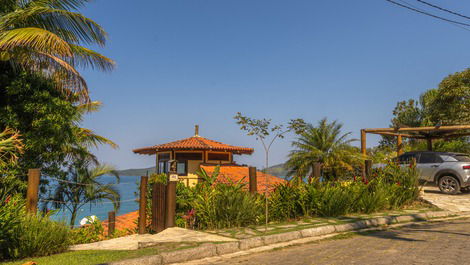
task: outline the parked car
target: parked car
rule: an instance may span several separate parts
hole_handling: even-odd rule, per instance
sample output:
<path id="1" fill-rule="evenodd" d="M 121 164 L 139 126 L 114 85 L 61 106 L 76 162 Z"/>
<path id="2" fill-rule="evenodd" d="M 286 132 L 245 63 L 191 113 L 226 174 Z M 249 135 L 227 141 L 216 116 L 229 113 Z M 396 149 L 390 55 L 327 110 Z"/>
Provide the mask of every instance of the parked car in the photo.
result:
<path id="1" fill-rule="evenodd" d="M 409 164 L 412 159 L 416 159 L 416 166 L 420 173 L 420 180 L 429 183 L 435 183 L 443 193 L 450 194 L 455 194 L 464 189 L 470 189 L 470 156 L 466 155 L 466 154 L 447 152 L 415 151 L 413 152 L 407 152 L 401 155 L 397 158 L 400 164 Z"/>

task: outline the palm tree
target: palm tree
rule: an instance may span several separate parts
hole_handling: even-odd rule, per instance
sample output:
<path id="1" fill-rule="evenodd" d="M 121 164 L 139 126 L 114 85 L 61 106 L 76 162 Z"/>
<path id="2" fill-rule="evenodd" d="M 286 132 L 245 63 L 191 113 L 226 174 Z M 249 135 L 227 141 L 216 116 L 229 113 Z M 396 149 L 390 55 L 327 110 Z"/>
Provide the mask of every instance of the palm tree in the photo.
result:
<path id="1" fill-rule="evenodd" d="M 355 139 L 348 139 L 351 133 L 341 133 L 342 124 L 335 121 L 329 123 L 326 118 L 319 121 L 317 128 L 311 124 L 308 124 L 304 131 L 299 134 L 297 140 L 293 141 L 292 145 L 295 149 L 289 153 L 289 159 L 286 164 L 290 176 L 296 175 L 297 177 L 302 178 L 313 172 L 314 163 L 322 163 L 324 168 L 332 169 L 333 176 L 337 175 L 338 169 L 342 168 L 349 169 L 353 169 L 353 165 L 359 162 L 361 157 L 355 148 L 350 145 Z"/>
<path id="2" fill-rule="evenodd" d="M 57 185 L 53 192 L 51 197 L 46 200 L 52 202 L 52 206 L 56 209 L 68 210 L 71 214 L 70 223 L 72 227 L 75 223 L 78 212 L 82 207 L 88 204 L 91 206 L 102 202 L 106 200 L 110 201 L 114 206 L 114 210 L 117 211 L 120 206 L 120 196 L 119 192 L 113 184 L 104 184 L 99 181 L 99 177 L 106 175 L 113 175 L 116 179 L 117 183 L 119 183 L 119 176 L 116 170 L 112 167 L 108 165 L 99 165 L 91 167 L 89 162 L 85 160 L 78 160 L 67 168 L 68 170 L 66 175 L 57 180 Z"/>
<path id="3" fill-rule="evenodd" d="M 84 103 L 76 105 L 77 111 L 73 120 L 74 127 L 73 138 L 70 143 L 64 143 L 63 147 L 63 151 L 67 156 L 69 160 L 74 160 L 75 156 L 81 159 L 83 158 L 94 163 L 94 164 L 98 165 L 98 161 L 94 154 L 89 151 L 90 148 L 98 148 L 100 144 L 105 144 L 109 146 L 114 149 L 118 149 L 118 145 L 111 140 L 102 136 L 98 135 L 91 130 L 86 128 L 80 127 L 81 122 L 82 122 L 85 115 L 86 114 L 99 111 L 102 105 L 102 103 L 98 101 L 93 101 L 91 102 Z"/>
<path id="4" fill-rule="evenodd" d="M 81 45 L 92 45 L 105 46 L 107 35 L 101 25 L 75 11 L 85 5 L 90 0 L 2 0 L 0 4 L 0 65 L 2 69 L 21 69 L 40 74 L 54 80 L 58 88 L 70 94 L 78 93 L 82 101 L 89 101 L 87 85 L 75 67 L 90 67 L 105 71 L 110 70 L 114 67 L 114 62 L 110 59 Z"/>

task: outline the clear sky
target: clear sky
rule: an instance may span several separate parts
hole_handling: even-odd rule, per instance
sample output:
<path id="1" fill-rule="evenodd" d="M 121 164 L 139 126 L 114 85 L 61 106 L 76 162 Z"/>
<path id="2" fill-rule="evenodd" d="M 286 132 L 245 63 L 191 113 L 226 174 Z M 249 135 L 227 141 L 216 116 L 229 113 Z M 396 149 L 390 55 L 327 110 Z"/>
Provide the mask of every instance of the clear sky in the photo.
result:
<path id="1" fill-rule="evenodd" d="M 84 71 L 93 99 L 102 101 L 105 107 L 99 112 L 88 116 L 84 125 L 117 142 L 120 147 L 117 151 L 104 146 L 95 152 L 101 161 L 113 164 L 121 169 L 154 166 L 154 157 L 133 154 L 131 150 L 135 148 L 169 142 L 194 135 L 194 124 L 199 124 L 201 136 L 231 144 L 255 147 L 255 154 L 238 158 L 238 162 L 261 167 L 264 157 L 261 145 L 252 137 L 246 136 L 235 123 L 233 117 L 238 112 L 257 118 L 271 118 L 278 124 L 293 118 L 302 118 L 314 124 L 323 117 L 343 122 L 345 131 L 353 131 L 353 137 L 358 137 L 361 127 L 388 127 L 392 111 L 397 101 L 417 97 L 427 89 L 436 87 L 440 80 L 449 74 L 467 68 L 469 60 L 470 31 L 395 6 L 383 0 L 165 0 L 95 0 L 82 11 L 99 23 L 110 33 L 107 47 L 98 50 L 118 62 L 116 70 L 110 73 Z M 271 164 L 285 162 L 293 135 L 276 143 L 271 152 Z M 428 0 L 433 3 L 470 15 L 470 1 Z M 379 139 L 370 137 L 369 147 Z M 414 0 L 406 0 L 410 3 L 424 7 Z"/>

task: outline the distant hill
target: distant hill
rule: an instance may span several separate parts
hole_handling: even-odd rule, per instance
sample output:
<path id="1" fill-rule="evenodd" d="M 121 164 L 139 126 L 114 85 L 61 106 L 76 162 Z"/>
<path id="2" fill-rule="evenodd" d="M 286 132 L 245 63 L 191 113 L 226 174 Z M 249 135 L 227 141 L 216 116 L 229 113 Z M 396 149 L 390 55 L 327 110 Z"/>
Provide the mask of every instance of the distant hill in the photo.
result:
<path id="1" fill-rule="evenodd" d="M 119 170 L 118 173 L 121 176 L 146 176 L 148 172 L 149 175 L 153 173 L 155 173 L 156 169 L 155 167 L 148 167 L 150 168 L 135 169 L 131 169 Z"/>
<path id="2" fill-rule="evenodd" d="M 278 164 L 267 168 L 267 173 L 278 177 L 284 178 L 287 176 L 287 172 L 289 172 L 283 167 L 286 165 L 282 164 Z"/>

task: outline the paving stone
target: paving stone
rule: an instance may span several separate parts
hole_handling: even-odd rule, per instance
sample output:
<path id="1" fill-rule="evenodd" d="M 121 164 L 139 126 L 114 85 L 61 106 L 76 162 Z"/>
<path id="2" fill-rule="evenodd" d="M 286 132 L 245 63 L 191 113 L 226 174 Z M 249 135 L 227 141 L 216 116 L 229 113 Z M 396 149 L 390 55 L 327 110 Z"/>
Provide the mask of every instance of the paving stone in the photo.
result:
<path id="1" fill-rule="evenodd" d="M 323 235 L 328 234 L 335 232 L 335 226 L 331 225 L 326 225 L 328 226 L 322 226 L 313 228 L 305 229 L 300 231 L 302 237 L 310 237 Z"/>
<path id="2" fill-rule="evenodd" d="M 230 242 L 228 243 L 216 244 L 216 249 L 217 255 L 222 255 L 236 252 L 240 251 L 239 244 L 239 242 Z"/>
<path id="3" fill-rule="evenodd" d="M 252 237 L 254 238 L 249 238 L 240 240 L 239 245 L 240 250 L 244 250 L 252 248 L 259 247 L 264 245 L 264 242 L 262 238 L 260 237 Z"/>
<path id="4" fill-rule="evenodd" d="M 300 232 L 296 231 L 294 231 L 292 232 L 284 233 L 271 235 L 263 236 L 262 237 L 263 240 L 266 245 L 272 244 L 280 242 L 284 242 L 293 240 L 301 238 L 301 236 Z"/>

